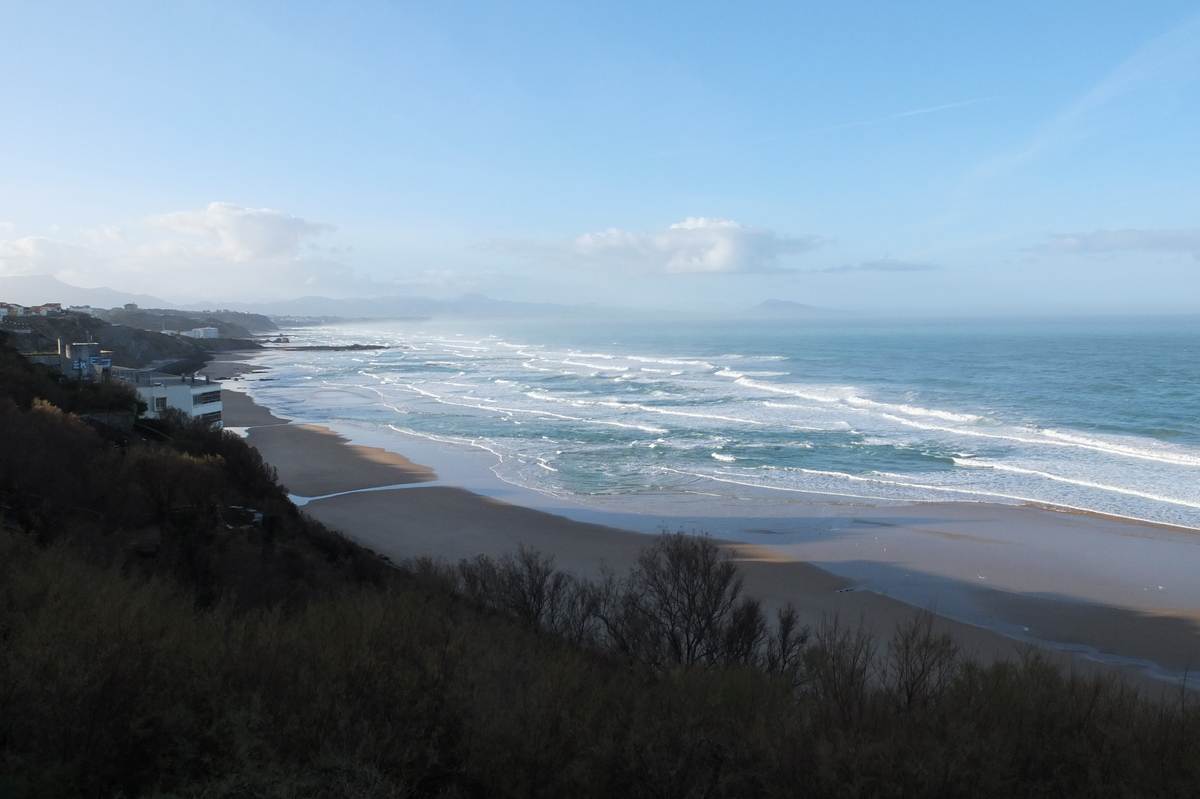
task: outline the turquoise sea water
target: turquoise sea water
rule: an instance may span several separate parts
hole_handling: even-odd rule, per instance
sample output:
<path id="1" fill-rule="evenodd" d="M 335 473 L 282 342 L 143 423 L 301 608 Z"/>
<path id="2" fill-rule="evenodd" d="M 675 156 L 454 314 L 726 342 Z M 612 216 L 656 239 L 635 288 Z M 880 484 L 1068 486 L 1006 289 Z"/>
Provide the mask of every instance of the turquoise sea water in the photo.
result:
<path id="1" fill-rule="evenodd" d="M 665 492 L 703 498 L 768 499 L 814 493 L 872 500 L 1037 502 L 1200 528 L 1200 318 L 798 323 L 785 321 L 601 322 L 388 322 L 349 324 L 294 331 L 292 343 L 370 343 L 396 346 L 380 352 L 273 352 L 264 359 L 271 372 L 247 384 L 252 396 L 280 412 L 308 421 L 347 422 L 481 447 L 496 454 L 501 479 L 541 491 L 587 501 Z"/>

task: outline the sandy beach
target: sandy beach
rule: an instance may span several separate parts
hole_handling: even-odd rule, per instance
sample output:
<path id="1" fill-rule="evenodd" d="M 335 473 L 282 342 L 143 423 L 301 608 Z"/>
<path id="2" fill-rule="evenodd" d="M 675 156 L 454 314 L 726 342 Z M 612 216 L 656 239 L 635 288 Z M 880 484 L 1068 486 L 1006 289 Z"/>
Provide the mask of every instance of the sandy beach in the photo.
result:
<path id="1" fill-rule="evenodd" d="M 520 544 L 554 555 L 558 567 L 594 578 L 604 567 L 625 571 L 656 528 L 702 530 L 727 543 L 741 563 L 747 591 L 774 607 L 792 601 L 810 625 L 829 612 L 857 621 L 884 636 L 921 609 L 932 609 L 971 655 L 983 659 L 1016 658 L 1033 643 L 1082 672 L 1118 670 L 1146 687 L 1176 684 L 1200 663 L 1200 587 L 1189 578 L 1200 558 L 1200 536 L 1188 530 L 1039 508 L 979 503 L 935 503 L 878 505 L 825 502 L 782 502 L 767 515 L 743 518 L 733 506 L 726 515 L 690 516 L 685 507 L 668 505 L 595 512 L 486 480 L 485 470 L 426 442 L 384 448 L 368 435 L 282 419 L 254 403 L 231 382 L 223 393 L 225 425 L 243 434 L 279 472 L 280 480 L 307 513 L 393 561 L 420 556 L 457 559 L 514 552 Z M 212 362 L 206 371 L 215 378 L 254 380 L 252 356 L 227 354 Z"/>

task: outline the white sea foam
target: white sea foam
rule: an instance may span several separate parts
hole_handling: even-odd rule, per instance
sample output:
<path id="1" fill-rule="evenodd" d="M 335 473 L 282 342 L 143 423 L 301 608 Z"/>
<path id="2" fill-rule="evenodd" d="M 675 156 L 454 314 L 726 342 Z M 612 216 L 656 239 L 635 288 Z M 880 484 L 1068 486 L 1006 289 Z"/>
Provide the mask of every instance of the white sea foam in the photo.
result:
<path id="1" fill-rule="evenodd" d="M 1140 446 L 1107 442 L 1079 435 L 1067 434 L 1052 430 L 1035 430 L 1028 432 L 1020 428 L 998 428 L 994 430 L 983 430 L 927 424 L 885 413 L 885 418 L 903 425 L 930 431 L 1010 442 L 1015 444 L 1082 449 L 1112 455 L 1181 466 L 1200 466 L 1200 456 L 1189 452 L 1172 450 L 1156 442 L 1140 442 Z"/>
<path id="2" fill-rule="evenodd" d="M 1189 501 L 1159 493 L 1135 490 L 1131 488 L 1100 483 L 1094 481 L 1072 478 L 1039 470 L 1031 469 L 1005 463 L 980 459 L 976 459 L 959 464 L 973 468 L 988 468 L 1011 473 L 1026 475 L 1061 483 L 1113 493 L 1142 498 L 1165 503 L 1200 509 L 1200 502 Z"/>
<path id="3" fill-rule="evenodd" d="M 629 355 L 626 359 L 638 362 L 657 363 L 670 365 L 691 366 L 698 366 L 704 369 L 708 370 L 717 369 L 715 365 L 709 362 L 701 360 L 693 360 L 673 358 L 659 358 Z"/>
<path id="4" fill-rule="evenodd" d="M 1041 430 L 1044 436 L 1070 445 L 1101 452 L 1129 457 L 1187 466 L 1200 467 L 1200 455 L 1178 450 L 1157 442 L 1143 440 L 1134 445 L 1121 442 L 1100 440 L 1096 438 L 1049 429 Z"/>
<path id="5" fill-rule="evenodd" d="M 961 488 L 911 481 L 907 479 L 884 479 L 885 473 L 879 473 L 862 475 L 831 471 L 788 467 L 772 467 L 780 471 L 791 472 L 807 475 L 832 478 L 836 480 L 860 484 L 868 484 L 940 493 L 947 493 L 969 496 L 981 499 L 1028 503 L 1039 501 L 1030 497 L 974 488 Z M 833 493 L 818 487 L 789 485 L 783 486 L 762 482 L 743 480 L 742 484 L 765 489 L 809 493 Z M 918 500 L 931 498 L 918 494 L 901 494 L 899 498 Z M 696 474 L 714 479 L 723 479 L 714 475 Z M 870 499 L 870 494 L 857 495 Z"/>
<path id="6" fill-rule="evenodd" d="M 605 353 L 591 353 L 568 350 L 569 354 L 575 357 L 593 358 L 597 358 L 609 360 L 614 360 L 616 356 Z"/>
<path id="7" fill-rule="evenodd" d="M 854 393 L 852 388 L 835 388 L 799 387 L 787 384 L 764 383 L 739 376 L 736 382 L 744 386 L 760 390 L 788 395 L 826 404 L 842 404 L 856 410 L 874 410 L 906 415 L 935 418 L 951 421 L 973 423 L 988 422 L 989 420 L 979 415 L 958 413 L 909 405 L 880 402 L 863 397 Z"/>
<path id="8" fill-rule="evenodd" d="M 930 417 L 954 422 L 977 423 L 985 423 L 989 421 L 986 417 L 970 414 L 963 414 L 935 409 L 924 408 L 905 404 L 894 404 L 878 402 L 857 396 L 850 396 L 846 401 L 851 405 L 905 414 L 912 416 Z"/>
<path id="9" fill-rule="evenodd" d="M 562 397 L 543 391 L 536 391 L 525 394 L 530 398 L 542 401 L 563 403 L 578 407 L 608 408 L 624 412 L 636 411 L 678 417 L 730 422 L 741 424 L 766 425 L 764 421 L 693 411 L 686 411 L 643 405 L 645 404 L 605 400 L 587 400 L 570 397 Z"/>
<path id="10" fill-rule="evenodd" d="M 511 414 L 530 414 L 593 425 L 608 426 L 638 430 L 655 433 L 665 433 L 670 431 L 663 428 L 646 425 L 630 424 L 619 422 L 614 420 L 594 419 L 559 414 L 539 409 L 504 407 L 493 405 L 478 405 L 479 399 L 475 398 L 475 402 L 467 402 L 465 398 L 453 399 L 413 384 L 405 387 L 428 398 L 443 404 Z"/>
<path id="11" fill-rule="evenodd" d="M 605 365 L 600 365 L 565 359 L 559 363 L 569 366 L 574 366 L 587 369 L 610 371 L 623 371 L 620 365 L 609 366 Z"/>

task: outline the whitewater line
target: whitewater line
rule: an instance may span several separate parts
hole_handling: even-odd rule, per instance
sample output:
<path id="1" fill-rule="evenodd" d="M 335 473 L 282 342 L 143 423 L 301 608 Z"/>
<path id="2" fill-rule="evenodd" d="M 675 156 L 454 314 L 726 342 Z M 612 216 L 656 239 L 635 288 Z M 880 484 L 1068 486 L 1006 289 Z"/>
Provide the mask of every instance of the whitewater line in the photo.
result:
<path id="1" fill-rule="evenodd" d="M 405 483 L 351 490 L 318 496 L 308 497 L 292 494 L 288 495 L 290 500 L 298 507 L 302 507 L 310 502 L 354 494 L 392 490 L 432 487 L 441 487 L 445 484 L 441 481 L 424 481 L 426 482 Z"/>

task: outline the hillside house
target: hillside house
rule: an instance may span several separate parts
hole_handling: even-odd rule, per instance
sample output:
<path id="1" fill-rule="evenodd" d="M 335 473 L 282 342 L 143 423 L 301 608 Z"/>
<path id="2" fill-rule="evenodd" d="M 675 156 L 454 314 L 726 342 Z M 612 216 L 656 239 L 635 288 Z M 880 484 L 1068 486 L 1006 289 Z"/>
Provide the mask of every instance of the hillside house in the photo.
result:
<path id="1" fill-rule="evenodd" d="M 112 370 L 112 377 L 131 382 L 148 409 L 145 416 L 149 418 L 158 418 L 170 408 L 181 411 L 190 418 L 203 420 L 211 426 L 218 427 L 222 426 L 221 384 L 204 377 L 174 375 L 148 370 L 127 369 L 118 367 Z"/>

